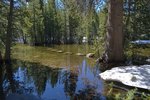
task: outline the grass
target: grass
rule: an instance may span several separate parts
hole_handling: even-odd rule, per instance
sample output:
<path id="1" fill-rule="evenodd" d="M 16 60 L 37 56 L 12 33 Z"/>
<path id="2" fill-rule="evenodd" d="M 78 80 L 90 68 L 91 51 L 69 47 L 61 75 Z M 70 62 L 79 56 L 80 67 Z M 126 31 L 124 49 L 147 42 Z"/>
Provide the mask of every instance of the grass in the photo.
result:
<path id="1" fill-rule="evenodd" d="M 120 91 L 122 90 L 118 90 L 115 88 L 113 88 L 113 85 L 115 84 L 111 83 L 108 85 L 107 84 L 108 88 L 107 86 L 108 91 L 107 89 L 104 95 L 106 96 L 107 100 L 150 100 L 150 94 L 145 94 L 144 92 L 139 94 L 137 89 L 136 88 L 134 89 L 129 90 L 125 91 L 124 90 Z"/>

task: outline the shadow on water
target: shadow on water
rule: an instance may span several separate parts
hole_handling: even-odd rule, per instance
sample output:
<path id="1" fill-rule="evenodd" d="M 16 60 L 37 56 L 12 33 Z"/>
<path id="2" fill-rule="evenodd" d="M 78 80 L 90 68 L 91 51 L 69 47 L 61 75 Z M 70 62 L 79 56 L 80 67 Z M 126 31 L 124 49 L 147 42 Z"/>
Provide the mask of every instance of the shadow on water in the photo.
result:
<path id="1" fill-rule="evenodd" d="M 79 65 L 75 71 L 70 70 L 62 68 L 53 68 L 41 65 L 37 63 L 33 63 L 25 62 L 18 60 L 13 60 L 11 64 L 0 67 L 0 93 L 1 91 L 0 96 L 1 100 L 3 100 L 5 95 L 6 100 L 21 100 L 19 99 L 23 98 L 23 100 L 69 100 L 105 100 L 105 98 L 102 94 L 103 90 L 103 83 L 99 77 L 100 76 L 98 76 L 100 72 L 97 66 L 93 67 L 88 66 L 86 60 L 82 60 L 84 61 Z"/>

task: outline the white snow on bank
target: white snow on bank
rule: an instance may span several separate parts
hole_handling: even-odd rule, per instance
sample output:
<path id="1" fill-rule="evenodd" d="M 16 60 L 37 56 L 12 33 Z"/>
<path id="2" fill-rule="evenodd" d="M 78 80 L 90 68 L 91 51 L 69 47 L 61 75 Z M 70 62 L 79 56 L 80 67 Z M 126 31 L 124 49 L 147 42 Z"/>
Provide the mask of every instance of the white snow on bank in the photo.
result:
<path id="1" fill-rule="evenodd" d="M 116 81 L 120 82 L 126 85 L 135 87 L 140 88 L 146 89 L 150 90 L 150 65 L 143 65 L 139 66 L 131 66 L 119 67 L 113 68 L 110 70 L 108 70 L 102 73 L 100 73 L 101 78 L 105 80 Z"/>

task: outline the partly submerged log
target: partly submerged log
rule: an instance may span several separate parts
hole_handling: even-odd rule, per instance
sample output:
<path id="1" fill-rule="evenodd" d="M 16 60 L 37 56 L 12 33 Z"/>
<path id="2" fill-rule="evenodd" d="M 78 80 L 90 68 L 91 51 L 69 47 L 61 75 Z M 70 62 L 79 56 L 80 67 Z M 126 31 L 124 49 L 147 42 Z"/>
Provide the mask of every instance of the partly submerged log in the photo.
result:
<path id="1" fill-rule="evenodd" d="M 139 66 L 131 66 L 119 67 L 113 68 L 110 70 L 108 70 L 102 73 L 100 73 L 101 78 L 108 81 L 115 81 L 120 82 L 128 86 L 130 86 L 140 88 L 146 89 L 150 90 L 150 65 L 143 65 Z"/>

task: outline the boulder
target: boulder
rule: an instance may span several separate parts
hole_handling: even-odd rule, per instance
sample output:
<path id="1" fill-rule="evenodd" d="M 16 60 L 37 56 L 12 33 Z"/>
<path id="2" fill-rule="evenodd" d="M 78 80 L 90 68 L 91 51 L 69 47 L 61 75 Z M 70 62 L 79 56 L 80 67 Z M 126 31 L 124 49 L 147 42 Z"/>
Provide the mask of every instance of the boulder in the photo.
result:
<path id="1" fill-rule="evenodd" d="M 150 63 L 150 59 L 145 60 Z"/>
<path id="2" fill-rule="evenodd" d="M 142 65 L 140 66 L 128 66 L 112 68 L 111 70 L 108 70 L 102 73 L 100 73 L 100 77 L 105 80 L 110 81 L 115 81 L 120 82 L 126 85 L 134 87 L 146 89 L 150 90 L 150 65 Z"/>
<path id="3" fill-rule="evenodd" d="M 87 56 L 85 57 L 89 58 L 93 58 L 95 54 L 93 53 L 89 53 L 85 55 Z"/>

